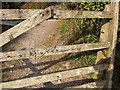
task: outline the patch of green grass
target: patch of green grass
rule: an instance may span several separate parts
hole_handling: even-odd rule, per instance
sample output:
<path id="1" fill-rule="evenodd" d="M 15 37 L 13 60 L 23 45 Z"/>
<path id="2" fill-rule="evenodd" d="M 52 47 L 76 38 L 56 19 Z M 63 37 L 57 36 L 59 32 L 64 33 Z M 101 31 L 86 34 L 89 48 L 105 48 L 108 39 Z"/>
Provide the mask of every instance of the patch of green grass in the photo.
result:
<path id="1" fill-rule="evenodd" d="M 66 57 L 71 60 L 68 61 L 70 62 L 70 66 L 71 68 L 75 68 L 82 67 L 91 66 L 95 64 L 96 56 L 96 51 L 92 51 L 92 53 L 90 51 L 84 52 L 71 54 L 68 56 Z"/>
<path id="2" fill-rule="evenodd" d="M 63 35 L 66 31 L 67 27 L 65 23 L 63 23 L 60 28 L 61 35 L 62 33 Z"/>
<path id="3" fill-rule="evenodd" d="M 61 24 L 60 32 L 61 34 L 61 39 L 63 43 L 63 44 L 67 45 L 72 44 L 70 45 L 75 44 L 90 43 L 94 43 L 99 41 L 100 31 L 102 25 L 106 22 L 108 21 L 106 20 L 107 21 L 100 19 L 69 19 L 65 21 Z M 68 56 L 71 58 L 70 64 L 71 68 L 81 67 L 90 66 L 95 64 L 96 56 L 97 52 L 94 52 L 90 51 L 90 53 L 84 52 L 82 52 L 82 54 L 77 53 L 77 54 L 72 54 Z M 77 57 L 75 56 L 77 55 Z"/>
<path id="4" fill-rule="evenodd" d="M 63 20 L 61 27 L 60 25 L 60 31 L 61 35 L 60 38 L 63 42 L 65 39 L 65 34 L 67 30 L 66 31 L 67 27 L 66 24 Z"/>
<path id="5" fill-rule="evenodd" d="M 103 24 L 108 22 L 110 20 L 106 19 L 99 19 L 94 18 L 90 19 L 68 19 L 64 21 L 61 25 L 60 31 L 62 39 L 63 44 L 67 45 L 87 43 L 94 43 L 99 41 L 100 33 L 101 28 Z M 95 65 L 97 53 L 97 51 L 88 51 L 90 52 L 86 52 L 71 54 L 68 56 L 70 59 L 70 67 L 72 68 L 83 67 Z M 67 4 L 68 9 L 72 9 L 72 10 L 76 9 L 85 10 L 93 10 L 102 11 L 104 8 L 105 4 L 108 4 L 106 3 L 93 3 L 89 2 L 91 3 L 64 3 Z M 90 74 L 90 75 L 93 79 L 95 76 L 95 74 Z"/>
<path id="6" fill-rule="evenodd" d="M 101 26 L 105 23 L 109 21 L 106 19 L 69 19 L 65 21 L 61 24 L 60 31 L 62 39 L 62 40 L 64 43 L 65 44 L 74 44 L 87 43 L 98 42 L 99 39 Z"/>

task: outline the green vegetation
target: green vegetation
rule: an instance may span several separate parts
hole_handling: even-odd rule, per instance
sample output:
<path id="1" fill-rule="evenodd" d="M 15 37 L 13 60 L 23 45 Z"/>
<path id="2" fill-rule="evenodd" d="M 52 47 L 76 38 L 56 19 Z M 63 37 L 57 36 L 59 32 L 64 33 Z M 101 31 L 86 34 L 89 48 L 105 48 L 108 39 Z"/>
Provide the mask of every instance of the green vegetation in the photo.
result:
<path id="1" fill-rule="evenodd" d="M 100 34 L 100 29 L 103 24 L 109 21 L 108 19 L 97 19 L 93 18 L 95 19 L 68 19 L 62 22 L 62 23 L 59 29 L 60 29 L 61 36 L 60 38 L 65 45 L 72 44 L 90 43 L 98 42 Z M 43 8 L 41 9 L 48 7 L 48 6 L 57 5 L 61 6 L 63 8 L 71 10 L 91 10 L 96 11 L 94 10 L 101 11 L 105 8 L 106 3 L 107 4 L 110 4 L 107 2 L 87 2 L 73 3 L 75 2 L 69 3 L 60 3 L 56 2 L 34 3 L 18 3 L 20 2 L 14 3 L 10 3 L 5 2 L 2 6 L 4 8 L 27 8 L 25 9 L 33 8 L 31 9 Z M 71 54 L 67 57 L 70 58 L 71 58 L 70 63 L 70 67 L 74 68 L 79 67 L 81 67 L 93 65 L 95 64 L 96 54 L 97 51 L 88 51 L 90 52 L 77 53 Z M 116 51 L 115 62 L 115 67 L 113 77 L 113 87 L 119 87 L 120 85 L 119 86 L 120 78 L 119 80 L 120 74 L 120 69 L 119 71 L 120 63 L 120 29 L 120 21 L 119 23 L 119 27 L 117 43 Z"/>
<path id="2" fill-rule="evenodd" d="M 88 43 L 94 43 L 99 41 L 100 34 L 100 30 L 102 25 L 109 21 L 109 19 L 99 19 L 93 18 L 91 19 L 68 19 L 62 22 L 61 26 L 60 27 L 61 38 L 60 38 L 65 45 Z M 97 55 L 97 51 L 88 51 L 86 52 L 71 54 L 67 57 L 71 58 L 70 63 L 70 67 L 73 68 L 80 67 L 91 66 L 95 64 L 96 57 Z M 98 3 L 93 2 L 95 3 L 89 2 L 91 3 L 64 3 L 68 9 L 77 10 L 75 9 L 84 10 L 94 10 L 101 11 L 105 8 L 104 6 L 109 3 L 104 3 L 96 2 Z M 93 74 L 91 74 L 89 75 L 93 78 L 95 78 L 97 77 Z"/>
<path id="3" fill-rule="evenodd" d="M 85 43 L 98 42 L 100 34 L 100 29 L 102 25 L 108 21 L 107 19 L 96 19 L 92 18 L 94 19 L 70 19 L 63 21 L 60 27 L 61 39 L 63 42 L 63 44 L 78 44 Z"/>
<path id="4" fill-rule="evenodd" d="M 105 23 L 109 21 L 108 19 L 99 19 L 93 18 L 91 19 L 68 19 L 63 21 L 60 27 L 61 38 L 60 39 L 62 40 L 63 44 L 68 45 L 75 44 L 90 43 L 94 43 L 99 41 L 100 33 L 101 26 Z M 69 55 L 69 58 L 70 56 L 72 60 L 70 61 L 71 67 L 75 67 L 73 66 L 79 67 L 90 66 L 95 64 L 96 57 L 97 51 L 90 51 L 86 52 L 74 54 Z M 104 9 L 105 4 L 109 4 L 107 3 L 101 3 L 99 2 L 95 3 L 97 2 L 91 3 L 92 2 L 88 3 L 64 3 L 68 9 L 72 9 L 72 10 L 76 9 L 85 10 L 96 10 L 100 11 Z M 73 8 L 70 8 L 71 7 Z"/>
<path id="5" fill-rule="evenodd" d="M 62 4 L 65 4 L 68 9 L 72 9 L 73 10 L 77 9 L 82 10 L 95 10 L 99 11 L 103 10 L 105 5 L 109 3 L 107 2 L 75 2 L 69 3 L 71 2 L 67 3 L 69 2 L 65 3 Z"/>
<path id="6" fill-rule="evenodd" d="M 100 29 L 102 25 L 108 21 L 110 20 L 104 19 L 69 19 L 65 21 L 64 20 L 60 28 L 60 32 L 62 32 L 61 35 L 61 39 L 63 42 L 63 44 L 76 44 L 85 43 L 98 42 L 100 33 Z M 85 53 L 80 54 L 82 53 L 77 53 L 77 55 L 75 54 L 71 54 L 70 57 L 74 57 L 72 61 L 71 62 L 71 67 L 74 67 L 75 65 L 81 67 L 93 65 L 95 64 L 96 54 L 96 52 L 91 52 L 89 55 L 89 52 L 83 52 Z M 119 86 L 120 78 L 119 80 L 120 74 L 119 68 L 120 66 L 120 60 L 119 62 L 120 58 L 120 23 L 119 21 L 119 26 L 118 35 L 116 51 L 115 62 L 115 67 L 113 77 L 113 86 L 114 88 L 119 87 Z M 97 3 L 96 7 L 94 4 L 96 3 L 81 3 L 79 4 L 78 2 L 77 7 L 77 9 L 84 10 L 96 10 L 100 11 L 104 9 L 104 5 L 109 3 Z M 68 9 L 72 9 L 70 7 L 74 6 L 75 3 L 70 4 L 70 3 L 67 4 Z M 94 77 L 94 75 L 91 75 L 91 77 Z M 74 9 L 76 9 L 75 7 Z M 65 28 L 66 26 L 66 30 Z"/>
<path id="7" fill-rule="evenodd" d="M 92 51 L 92 53 L 89 51 L 86 52 L 74 54 L 71 54 L 69 57 L 71 58 L 70 65 L 71 68 L 82 67 L 91 66 L 95 64 L 96 55 L 96 51 Z M 86 54 L 87 54 L 87 55 L 86 56 Z"/>

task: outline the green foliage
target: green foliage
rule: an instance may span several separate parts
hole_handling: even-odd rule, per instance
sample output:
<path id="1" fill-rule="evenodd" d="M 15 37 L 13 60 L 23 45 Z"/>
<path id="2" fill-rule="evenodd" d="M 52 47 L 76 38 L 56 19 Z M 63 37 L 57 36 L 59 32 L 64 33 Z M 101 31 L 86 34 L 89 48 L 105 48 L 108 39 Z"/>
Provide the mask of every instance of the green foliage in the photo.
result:
<path id="1" fill-rule="evenodd" d="M 61 35 L 61 37 L 65 37 L 61 40 L 65 43 L 63 44 L 73 44 L 84 43 L 97 42 L 99 38 L 100 34 L 100 29 L 103 24 L 109 20 L 106 19 L 96 19 L 94 18 L 90 19 L 69 19 L 63 22 L 60 29 Z M 65 3 L 63 3 L 68 9 L 72 9 L 73 10 L 77 9 L 82 10 L 96 10 L 100 11 L 103 10 L 106 4 L 110 4 L 107 2 L 81 2 L 77 3 L 79 2 L 75 2 L 69 3 L 71 2 L 67 3 L 69 2 Z M 66 29 L 64 28 L 66 25 Z"/>
<path id="2" fill-rule="evenodd" d="M 78 43 L 93 43 L 98 41 L 97 37 L 98 39 L 98 37 L 93 34 L 87 34 L 89 35 L 81 36 L 81 38 L 80 38 L 74 42 L 75 44 Z"/>
<path id="3" fill-rule="evenodd" d="M 2 8 L 8 9 L 6 8 L 15 9 L 19 9 L 20 7 L 21 6 L 25 3 L 23 2 L 2 2 Z"/>
<path id="4" fill-rule="evenodd" d="M 98 19 L 92 18 L 94 19 L 69 19 L 65 21 L 62 22 L 60 29 L 61 36 L 60 38 L 63 42 L 63 44 L 76 44 L 87 43 L 91 43 L 98 42 L 100 34 L 100 29 L 103 24 L 109 20 L 105 19 Z M 70 3 L 70 2 L 63 3 L 53 2 L 40 2 L 35 3 L 31 2 L 33 3 L 26 3 L 26 5 L 24 6 L 26 9 L 33 8 L 33 9 L 40 8 L 42 9 L 47 7 L 50 6 L 61 4 L 59 5 L 63 6 L 68 8 L 66 9 L 73 10 L 85 10 L 100 11 L 104 10 L 106 4 L 110 4 L 107 2 L 74 2 Z M 71 54 L 67 57 L 72 59 L 70 63 L 71 67 L 75 68 L 76 67 L 82 67 L 86 66 L 93 65 L 95 64 L 96 54 L 96 52 L 82 52 L 84 53 Z M 120 74 L 119 75 L 120 71 L 119 69 L 120 65 L 120 31 L 120 21 L 119 23 L 118 36 L 115 59 L 115 66 L 113 80 L 113 85 L 115 88 L 117 84 L 118 88 L 119 86 L 120 78 L 119 80 Z M 18 9 L 25 3 L 23 2 L 2 2 L 2 8 L 18 8 Z"/>
<path id="5" fill-rule="evenodd" d="M 75 44 L 86 43 L 97 42 L 99 39 L 100 33 L 100 29 L 102 25 L 108 21 L 110 20 L 104 19 L 98 19 L 92 18 L 94 19 L 69 19 L 66 21 L 64 21 L 64 25 L 66 25 L 66 33 L 65 31 L 63 35 L 61 32 L 61 36 L 64 36 L 64 40 L 63 38 L 64 44 Z M 70 57 L 73 57 L 71 63 L 71 67 L 74 67 L 75 69 L 76 66 L 81 67 L 93 65 L 95 64 L 96 54 L 95 52 L 91 52 L 91 54 L 90 54 L 86 52 L 85 53 L 71 54 Z M 119 84 L 120 80 L 120 78 L 119 80 L 120 74 L 119 75 L 120 71 L 119 69 L 120 65 L 120 60 L 119 62 L 120 58 L 120 20 L 119 18 L 118 35 L 117 44 L 115 58 L 115 67 L 113 77 L 113 87 L 115 88 L 120 86 Z M 95 10 L 100 11 L 104 9 L 105 4 L 109 4 L 107 3 L 90 3 L 92 2 L 88 3 L 84 3 L 85 2 L 81 3 L 72 3 L 72 6 L 69 2 L 68 4 L 68 8 L 71 9 L 89 10 Z M 95 74 L 91 74 L 90 76 L 94 78 L 95 76 Z M 76 8 L 74 4 L 78 4 L 76 6 Z M 74 8 L 70 8 L 73 6 L 74 6 Z M 76 56 L 77 54 L 77 58 Z"/>
<path id="6" fill-rule="evenodd" d="M 60 39 L 63 41 L 65 40 L 65 36 L 64 36 L 66 32 L 66 28 L 67 29 L 65 22 L 64 24 L 64 21 L 60 27 L 60 31 L 61 35 Z"/>
<path id="7" fill-rule="evenodd" d="M 64 38 L 63 40 L 62 38 L 63 44 L 76 44 L 85 43 L 98 42 L 98 41 L 100 34 L 100 29 L 102 25 L 108 21 L 107 19 L 96 19 L 92 18 L 94 19 L 69 19 L 62 22 L 64 23 L 62 23 L 60 28 L 61 36 L 61 37 L 65 37 Z"/>
<path id="8" fill-rule="evenodd" d="M 74 54 L 70 54 L 68 57 L 72 60 L 70 61 L 70 65 L 72 68 L 83 67 L 90 66 L 91 64 L 91 66 L 95 64 L 96 55 L 96 51 L 92 51 L 92 53 L 89 51 L 85 52 Z"/>
<path id="9" fill-rule="evenodd" d="M 105 19 L 89 19 L 91 20 L 85 19 L 79 19 L 73 20 L 71 19 L 66 22 L 63 23 L 66 23 L 66 26 L 71 26 L 66 28 L 68 28 L 72 31 L 66 32 L 64 34 L 64 42 L 67 41 L 72 40 L 74 41 L 67 43 L 63 43 L 66 44 L 71 44 L 86 43 L 97 42 L 99 38 L 98 39 L 100 32 L 99 34 L 101 26 L 109 20 Z M 80 54 L 79 53 L 77 58 L 76 56 L 75 58 L 76 54 L 71 54 L 73 58 L 71 62 L 71 67 L 73 67 L 77 66 L 82 67 L 86 66 L 93 65 L 95 64 L 96 54 L 96 53 L 91 52 L 91 54 L 84 52 L 86 53 Z M 120 78 L 119 80 L 120 74 L 119 75 L 120 71 L 119 69 L 120 65 L 120 60 L 119 62 L 120 58 L 120 20 L 119 22 L 118 31 L 118 35 L 116 51 L 115 58 L 115 67 L 113 75 L 113 86 L 114 88 L 118 87 L 119 88 L 120 84 L 119 86 Z M 107 3 L 98 3 L 100 2 L 96 3 L 96 6 L 95 3 L 77 3 L 77 7 L 76 9 L 73 2 L 72 5 L 68 5 L 70 10 L 70 6 L 74 6 L 74 8 L 71 9 L 89 10 L 95 10 L 100 11 L 104 9 L 105 4 L 109 4 Z M 97 77 L 94 75 L 96 74 L 94 74 L 89 75 L 93 78 Z M 75 39 L 71 39 L 72 36 Z M 70 34 L 67 33 L 71 32 L 70 33 Z M 72 24 L 69 24 L 70 23 Z M 77 33 L 79 34 L 76 34 Z"/>
<path id="10" fill-rule="evenodd" d="M 100 33 L 101 26 L 105 23 L 109 21 L 108 19 L 99 19 L 94 18 L 90 19 L 68 19 L 62 22 L 60 29 L 61 37 L 62 42 L 63 40 L 63 44 L 74 44 L 91 43 L 97 42 L 99 41 Z M 69 56 L 71 59 L 70 64 L 72 68 L 79 67 L 81 67 L 93 65 L 95 64 L 96 56 L 97 53 L 92 51 L 88 52 L 84 52 L 75 54 L 70 54 Z M 83 2 L 79 2 L 81 3 L 63 3 L 68 6 L 67 7 L 68 9 L 77 10 L 75 9 L 84 10 L 94 10 L 101 11 L 103 10 L 105 5 L 109 3 L 93 2 L 88 2 L 90 3 Z"/>
<path id="11" fill-rule="evenodd" d="M 64 22 L 60 28 L 60 31 L 63 35 L 66 31 L 66 24 Z"/>
<path id="12" fill-rule="evenodd" d="M 109 4 L 109 2 L 75 2 L 69 3 L 71 2 L 67 3 L 69 2 L 65 3 L 64 3 L 67 7 L 68 9 L 72 9 L 72 10 L 76 9 L 83 10 L 99 10 L 97 11 L 103 10 L 106 4 Z"/>

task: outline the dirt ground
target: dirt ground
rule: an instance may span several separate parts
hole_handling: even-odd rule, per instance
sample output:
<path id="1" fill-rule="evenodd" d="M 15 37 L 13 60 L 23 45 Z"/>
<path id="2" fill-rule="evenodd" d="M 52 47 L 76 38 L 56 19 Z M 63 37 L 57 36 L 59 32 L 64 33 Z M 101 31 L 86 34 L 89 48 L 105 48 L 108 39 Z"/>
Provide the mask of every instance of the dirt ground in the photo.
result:
<path id="1" fill-rule="evenodd" d="M 70 61 L 64 59 L 66 55 L 54 55 L 56 56 L 40 57 L 32 58 L 24 60 L 20 60 L 7 62 L 2 63 L 3 80 L 2 80 L 3 82 L 8 81 L 15 80 L 23 78 L 27 78 L 29 77 L 41 75 L 54 72 L 59 71 L 70 69 Z M 60 21 L 56 20 L 48 20 L 41 23 L 41 24 L 28 31 L 15 39 L 9 43 L 7 44 L 3 47 L 4 51 L 17 50 L 23 49 L 40 48 L 46 48 L 51 47 L 54 45 L 62 45 L 62 43 L 60 39 L 59 27 L 61 23 Z M 83 83 L 84 80 L 82 82 L 78 80 L 80 80 L 87 76 L 77 76 L 79 77 L 64 79 L 60 81 L 55 81 L 42 84 L 35 85 L 31 86 L 29 86 L 29 88 L 31 87 L 36 88 L 40 87 L 55 88 L 62 88 L 78 84 Z M 66 82 L 70 81 L 69 82 L 69 83 Z M 76 80 L 78 81 L 75 81 Z"/>

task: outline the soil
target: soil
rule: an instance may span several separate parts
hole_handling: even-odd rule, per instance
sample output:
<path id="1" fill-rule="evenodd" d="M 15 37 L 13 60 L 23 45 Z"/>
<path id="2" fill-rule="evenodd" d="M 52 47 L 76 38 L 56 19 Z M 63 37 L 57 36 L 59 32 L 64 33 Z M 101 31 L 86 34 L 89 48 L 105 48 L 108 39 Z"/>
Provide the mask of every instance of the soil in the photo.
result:
<path id="1" fill-rule="evenodd" d="M 45 48 L 50 47 L 54 45 L 61 45 L 61 42 L 59 38 L 59 32 L 58 28 L 59 28 L 60 21 L 50 20 L 46 20 L 48 21 L 45 21 L 39 25 L 30 30 L 23 34 L 18 37 L 9 43 L 4 46 L 3 49 L 4 51 L 19 50 L 23 49 L 40 48 Z M 30 76 L 35 76 L 33 75 L 37 73 L 37 72 L 41 72 L 41 70 L 37 69 L 36 65 L 37 66 L 39 66 L 39 63 L 42 62 L 43 62 L 45 58 L 45 57 L 43 58 L 39 57 L 37 58 L 32 58 L 28 60 L 23 60 L 7 62 L 3 63 L 3 68 L 2 66 L 3 72 L 3 81 L 7 81 L 16 79 Z M 44 61 L 46 61 L 48 61 L 48 59 L 52 59 L 51 60 L 59 58 L 60 56 L 58 57 L 46 57 L 47 60 Z M 42 73 L 44 71 L 43 69 Z M 39 59 L 40 58 L 42 59 Z"/>
<path id="2" fill-rule="evenodd" d="M 14 80 L 31 77 L 41 75 L 50 73 L 58 71 L 66 70 L 71 69 L 71 65 L 70 67 L 71 62 L 67 60 L 66 60 L 65 56 L 68 56 L 66 55 L 54 55 L 56 56 L 41 57 L 31 58 L 24 60 L 13 61 L 7 62 L 2 63 L 3 80 L 2 80 L 3 82 L 8 81 Z M 57 20 L 46 20 L 39 25 L 30 30 L 23 34 L 18 37 L 9 43 L 4 46 L 3 49 L 4 51 L 19 50 L 23 49 L 40 48 L 46 48 L 51 47 L 54 45 L 59 46 L 57 45 L 62 45 L 62 41 L 60 40 L 60 36 L 59 27 L 61 23 L 61 21 Z M 42 88 L 40 87 L 61 88 L 70 87 L 76 83 L 78 85 L 81 83 L 85 82 L 80 80 L 87 76 L 77 76 L 79 77 L 71 78 L 67 78 L 59 81 L 59 80 L 42 84 L 40 84 L 27 87 L 30 88 Z M 78 82 L 74 81 L 77 80 Z"/>

